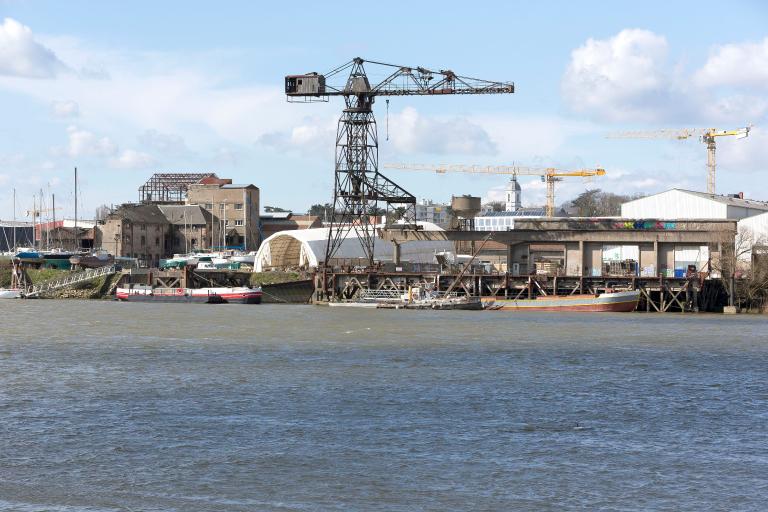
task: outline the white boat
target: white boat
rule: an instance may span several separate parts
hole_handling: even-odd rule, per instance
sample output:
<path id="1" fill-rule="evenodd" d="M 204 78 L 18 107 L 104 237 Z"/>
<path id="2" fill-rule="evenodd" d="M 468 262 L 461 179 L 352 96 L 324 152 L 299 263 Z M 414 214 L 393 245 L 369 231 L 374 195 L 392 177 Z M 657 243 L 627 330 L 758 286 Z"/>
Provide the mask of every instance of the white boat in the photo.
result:
<path id="1" fill-rule="evenodd" d="M 231 261 L 245 264 L 253 266 L 255 263 L 256 253 L 257 252 L 253 251 L 246 254 L 234 255 L 231 257 Z"/>
<path id="2" fill-rule="evenodd" d="M 0 299 L 10 299 L 21 298 L 22 294 L 22 289 L 14 289 L 0 288 Z"/>

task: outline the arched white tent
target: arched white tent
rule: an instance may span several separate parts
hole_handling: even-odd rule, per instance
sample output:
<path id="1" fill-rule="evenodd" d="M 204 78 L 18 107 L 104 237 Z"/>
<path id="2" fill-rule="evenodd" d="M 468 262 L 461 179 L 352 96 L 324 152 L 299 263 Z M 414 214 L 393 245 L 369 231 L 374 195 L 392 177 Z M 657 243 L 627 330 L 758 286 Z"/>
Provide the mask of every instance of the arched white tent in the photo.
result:
<path id="1" fill-rule="evenodd" d="M 260 272 L 270 268 L 298 267 L 315 269 L 324 258 L 328 236 L 329 228 L 314 228 L 310 229 L 282 231 L 274 234 L 263 241 L 257 253 L 253 271 Z M 413 263 L 436 263 L 435 253 L 454 252 L 453 242 L 447 241 L 413 241 L 402 244 L 400 254 L 401 260 Z M 363 250 L 354 230 L 351 230 L 337 252 L 335 258 L 342 259 L 356 259 L 365 257 Z M 375 241 L 374 256 L 377 261 L 393 261 L 394 248 L 393 244 L 377 237 Z M 419 222 L 425 231 L 437 231 L 442 230 L 436 224 Z"/>

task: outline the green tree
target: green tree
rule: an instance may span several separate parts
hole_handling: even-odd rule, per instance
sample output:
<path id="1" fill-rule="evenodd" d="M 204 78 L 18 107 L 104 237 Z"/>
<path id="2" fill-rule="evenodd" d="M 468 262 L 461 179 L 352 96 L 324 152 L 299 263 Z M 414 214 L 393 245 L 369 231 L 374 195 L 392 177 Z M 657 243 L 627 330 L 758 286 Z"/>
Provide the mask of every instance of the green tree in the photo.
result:
<path id="1" fill-rule="evenodd" d="M 618 216 L 621 214 L 621 205 L 629 201 L 642 197 L 642 195 L 624 195 L 608 192 L 604 192 L 600 189 L 591 189 L 582 193 L 570 202 L 565 203 L 562 207 L 568 211 L 578 216 L 585 217 Z"/>
<path id="2" fill-rule="evenodd" d="M 326 219 L 330 219 L 333 213 L 333 205 L 330 203 L 323 204 L 313 204 L 310 208 L 308 214 L 312 216 L 317 216 L 324 220 Z"/>
<path id="3" fill-rule="evenodd" d="M 291 212 L 291 210 L 287 210 L 279 207 L 269 206 L 265 206 L 264 208 L 265 212 L 269 213 L 284 212 Z"/>
<path id="4" fill-rule="evenodd" d="M 486 211 L 498 212 L 502 212 L 506 210 L 506 203 L 503 201 L 491 201 L 483 204 L 483 209 Z"/>

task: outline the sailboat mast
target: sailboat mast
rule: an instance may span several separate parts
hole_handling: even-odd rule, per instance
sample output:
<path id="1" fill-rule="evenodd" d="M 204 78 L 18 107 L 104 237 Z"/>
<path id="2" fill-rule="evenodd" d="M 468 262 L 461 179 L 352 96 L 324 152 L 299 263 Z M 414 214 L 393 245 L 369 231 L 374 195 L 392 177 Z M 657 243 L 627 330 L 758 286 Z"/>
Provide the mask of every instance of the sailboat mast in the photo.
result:
<path id="1" fill-rule="evenodd" d="M 74 199 L 75 203 L 74 214 L 74 225 L 75 245 L 74 250 L 79 252 L 79 236 L 77 222 L 78 224 L 78 187 L 77 170 L 77 166 L 74 169 Z"/>
<path id="2" fill-rule="evenodd" d="M 55 194 L 51 194 L 52 196 L 52 221 L 54 232 L 54 233 L 58 232 L 56 230 L 56 214 L 55 209 L 56 211 L 55 204 Z"/>
<path id="3" fill-rule="evenodd" d="M 13 188 L 13 226 L 14 224 L 13 233 L 13 250 L 16 254 L 17 243 L 17 239 L 16 234 L 17 230 L 16 219 L 16 190 L 17 189 Z"/>

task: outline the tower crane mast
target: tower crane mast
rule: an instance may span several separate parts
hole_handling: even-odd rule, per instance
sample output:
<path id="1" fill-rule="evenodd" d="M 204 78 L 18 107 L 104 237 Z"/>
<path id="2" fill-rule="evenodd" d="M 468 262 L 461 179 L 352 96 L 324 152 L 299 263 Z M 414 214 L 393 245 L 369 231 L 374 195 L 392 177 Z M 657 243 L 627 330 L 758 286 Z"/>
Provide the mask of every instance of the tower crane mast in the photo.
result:
<path id="1" fill-rule="evenodd" d="M 375 220 L 379 212 L 378 202 L 386 203 L 388 213 L 397 205 L 406 205 L 406 224 L 397 227 L 415 229 L 415 197 L 379 172 L 377 129 L 372 109 L 376 96 L 437 96 L 463 94 L 505 94 L 514 92 L 514 83 L 489 81 L 461 76 L 449 70 L 431 70 L 426 68 L 403 66 L 365 60 L 358 57 L 324 74 L 312 73 L 285 76 L 285 93 L 289 102 L 323 102 L 337 96 L 344 97 L 345 107 L 337 127 L 334 185 L 334 213 L 331 218 L 324 264 L 327 266 L 351 230 L 355 231 L 369 265 L 373 265 L 375 232 Z M 385 70 L 385 78 L 373 84 L 366 71 L 366 66 Z"/>
<path id="2" fill-rule="evenodd" d="M 673 129 L 666 129 L 646 131 L 628 131 L 613 133 L 608 138 L 660 139 L 670 139 L 685 140 L 690 138 L 697 137 L 706 144 L 707 150 L 707 193 L 712 194 L 716 193 L 715 181 L 716 175 L 716 139 L 720 137 L 729 136 L 735 136 L 737 139 L 746 138 L 751 130 L 751 126 L 732 130 L 721 130 L 713 128 Z"/>
<path id="3" fill-rule="evenodd" d="M 404 170 L 431 171 L 441 174 L 452 172 L 493 175 L 512 175 L 514 180 L 517 176 L 524 175 L 541 176 L 547 187 L 546 217 L 553 217 L 555 206 L 555 183 L 566 177 L 585 177 L 602 176 L 607 173 L 603 168 L 572 170 L 562 170 L 554 168 L 519 166 L 489 166 L 467 165 L 431 165 L 409 164 L 385 164 L 383 167 Z"/>

